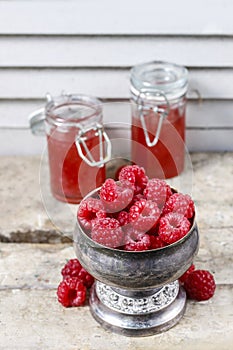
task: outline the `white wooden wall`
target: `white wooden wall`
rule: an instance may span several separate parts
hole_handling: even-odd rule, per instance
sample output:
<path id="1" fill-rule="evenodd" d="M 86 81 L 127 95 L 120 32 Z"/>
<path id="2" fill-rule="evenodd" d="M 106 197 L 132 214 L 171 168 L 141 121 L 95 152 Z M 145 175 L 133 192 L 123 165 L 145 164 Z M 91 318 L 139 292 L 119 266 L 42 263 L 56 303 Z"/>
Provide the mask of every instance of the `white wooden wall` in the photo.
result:
<path id="1" fill-rule="evenodd" d="M 132 65 L 152 60 L 163 60 L 185 65 L 190 70 L 190 83 L 187 116 L 187 145 L 190 151 L 220 151 L 233 150 L 233 0 L 197 0 L 190 2 L 186 0 L 165 1 L 147 0 L 142 1 L 120 0 L 116 1 L 102 0 L 18 1 L 0 1 L 0 154 L 32 154 L 41 152 L 45 139 L 32 136 L 29 130 L 28 116 L 34 109 L 43 106 L 46 91 L 58 96 L 62 91 L 95 95 L 109 103 L 104 114 L 105 122 L 120 135 L 127 135 L 127 130 L 122 133 L 121 128 L 124 123 L 124 129 L 130 126 L 130 115 L 127 103 L 129 96 L 129 70 Z M 112 124 L 113 121 L 120 124 Z"/>

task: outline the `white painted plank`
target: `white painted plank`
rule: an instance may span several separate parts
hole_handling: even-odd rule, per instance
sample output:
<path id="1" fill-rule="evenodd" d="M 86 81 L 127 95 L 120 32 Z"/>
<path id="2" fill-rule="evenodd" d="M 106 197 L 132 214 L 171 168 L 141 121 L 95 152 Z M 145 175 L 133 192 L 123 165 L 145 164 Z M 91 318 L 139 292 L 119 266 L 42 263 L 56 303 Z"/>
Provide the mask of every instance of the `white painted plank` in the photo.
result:
<path id="1" fill-rule="evenodd" d="M 186 130 L 186 142 L 187 148 L 189 152 L 212 152 L 219 151 L 223 152 L 228 151 L 233 151 L 233 129 L 207 129 L 191 128 Z M 116 155 L 127 154 L 127 147 L 130 147 L 130 142 L 127 141 L 130 140 L 130 129 L 120 129 L 114 129 L 108 130 L 108 133 L 112 139 L 116 140 L 115 142 L 116 146 L 114 150 Z M 124 140 L 126 141 L 117 142 L 118 138 L 120 140 Z M 117 153 L 119 149 L 119 154 Z"/>
<path id="2" fill-rule="evenodd" d="M 229 129 L 188 129 L 186 133 L 187 137 L 187 144 L 188 150 L 192 152 L 205 151 L 209 152 L 222 151 L 222 152 L 229 151 L 233 151 L 233 128 Z"/>
<path id="3" fill-rule="evenodd" d="M 191 128 L 233 128 L 233 101 L 229 100 L 188 100 L 187 104 L 186 121 L 186 127 Z M 127 124 L 131 124 L 131 106 L 130 102 L 107 102 L 103 104 L 104 112 L 104 119 L 106 123 L 112 123 L 117 122 Z"/>
<path id="4" fill-rule="evenodd" d="M 205 100 L 201 101 L 197 100 L 188 100 L 187 106 L 186 121 L 187 127 L 218 128 L 233 128 L 233 100 Z M 45 100 L 0 100 L 0 127 L 29 127 L 28 117 L 32 112 L 45 106 Z M 131 105 L 129 101 L 120 102 L 116 100 L 111 102 L 103 102 L 104 116 L 104 122 L 114 122 L 130 124 L 131 122 Z"/>
<path id="5" fill-rule="evenodd" d="M 24 36 L 14 37 L 2 36 L 0 40 L 1 55 L 0 56 L 0 67 L 90 67 L 106 67 L 110 66 L 119 67 L 131 66 L 138 63 L 154 60 L 164 60 L 188 66 L 211 67 L 232 67 L 233 47 L 233 37 L 173 37 L 139 36 L 135 37 L 103 36 L 70 36 L 65 37 L 49 36 Z"/>
<path id="6" fill-rule="evenodd" d="M 16 33 L 23 34 L 174 34 L 233 34 L 233 26 L 232 17 L 233 5 L 231 0 L 217 1 L 210 0 L 190 2 L 188 6 L 186 0 L 178 0 L 174 1 L 168 0 L 158 3 L 152 0 L 147 0 L 137 3 L 133 0 L 119 0 L 116 2 L 110 2 L 106 0 L 93 1 L 89 0 L 85 1 L 64 1 L 2 1 L 0 3 L 0 33 L 5 34 L 12 34 Z"/>
<path id="7" fill-rule="evenodd" d="M 45 143 L 46 142 L 44 137 L 37 137 L 32 135 L 29 129 L 11 129 L 0 129 L 0 155 L 29 155 L 40 154 L 44 151 Z M 206 151 L 210 152 L 215 151 L 233 151 L 233 129 L 188 129 L 186 133 L 186 142 L 189 152 L 201 152 Z M 124 156 L 129 152 L 130 138 L 130 129 L 106 129 L 111 138 L 115 140 L 114 155 L 119 156 L 119 155 Z M 124 138 L 125 142 L 116 142 Z"/>
<path id="8" fill-rule="evenodd" d="M 37 155 L 42 154 L 46 145 L 46 139 L 43 137 L 36 137 L 32 135 L 29 129 L 9 129 L 5 128 L 0 130 L 0 155 Z"/>
<path id="9" fill-rule="evenodd" d="M 92 68 L 78 69 L 6 69 L 2 68 L 0 71 L 0 94 L 1 98 L 43 98 L 48 91 L 53 95 L 58 95 L 63 91 L 81 93 L 93 95 L 102 98 L 129 98 L 129 80 L 130 74 L 129 69 L 120 69 L 115 68 L 109 69 Z M 233 69 L 224 68 L 200 69 L 190 69 L 190 87 L 188 96 L 196 99 L 198 95 L 195 91 L 197 90 L 203 99 L 211 98 L 222 99 L 233 99 Z"/>

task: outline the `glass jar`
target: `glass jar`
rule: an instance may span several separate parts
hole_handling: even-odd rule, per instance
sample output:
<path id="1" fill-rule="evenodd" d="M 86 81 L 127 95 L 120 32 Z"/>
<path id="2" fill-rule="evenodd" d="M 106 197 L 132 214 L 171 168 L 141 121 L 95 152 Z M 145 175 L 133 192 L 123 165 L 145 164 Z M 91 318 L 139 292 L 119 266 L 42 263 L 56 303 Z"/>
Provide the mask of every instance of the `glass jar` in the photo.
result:
<path id="1" fill-rule="evenodd" d="M 45 131 L 47 138 L 48 157 L 49 161 L 51 191 L 54 197 L 61 201 L 77 204 L 91 190 L 100 186 L 105 180 L 105 163 L 111 158 L 111 143 L 106 133 L 103 128 L 102 119 L 102 106 L 100 101 L 93 97 L 82 95 L 72 95 L 64 94 L 58 97 L 54 98 L 47 94 L 47 102 L 44 109 L 33 112 L 30 117 L 31 130 L 35 134 L 40 134 Z"/>
<path id="2" fill-rule="evenodd" d="M 132 144 L 132 161 L 137 164 L 144 167 L 149 177 L 168 178 L 174 177 L 180 174 L 184 169 L 185 147 L 185 124 L 186 94 L 188 86 L 188 72 L 185 67 L 170 63 L 158 61 L 141 64 L 134 66 L 131 70 L 131 80 L 132 122 L 131 132 Z"/>

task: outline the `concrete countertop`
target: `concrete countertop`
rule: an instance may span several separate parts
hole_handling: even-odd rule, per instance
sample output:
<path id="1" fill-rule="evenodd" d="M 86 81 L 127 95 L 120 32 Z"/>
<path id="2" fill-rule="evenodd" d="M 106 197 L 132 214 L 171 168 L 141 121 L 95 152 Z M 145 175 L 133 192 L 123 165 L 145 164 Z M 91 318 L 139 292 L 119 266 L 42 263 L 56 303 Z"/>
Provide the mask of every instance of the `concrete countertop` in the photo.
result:
<path id="1" fill-rule="evenodd" d="M 143 338 L 129 338 L 106 331 L 91 317 L 88 304 L 80 308 L 65 309 L 56 300 L 56 289 L 61 278 L 60 271 L 66 260 L 75 257 L 71 237 L 72 228 L 77 207 L 55 206 L 51 199 L 40 193 L 48 184 L 39 185 L 40 157 L 0 157 L 0 191 L 1 195 L 0 212 L 0 349 L 64 349 L 68 350 L 101 349 L 181 349 L 192 350 L 196 349 L 227 350 L 232 349 L 233 333 L 233 199 L 232 193 L 233 163 L 233 153 L 200 153 L 191 155 L 192 167 L 187 176 L 175 181 L 175 186 L 183 193 L 185 188 L 193 197 L 197 210 L 197 221 L 200 233 L 200 249 L 195 261 L 196 268 L 208 269 L 214 274 L 217 285 L 215 296 L 207 302 L 189 301 L 185 314 L 179 324 L 165 333 Z"/>

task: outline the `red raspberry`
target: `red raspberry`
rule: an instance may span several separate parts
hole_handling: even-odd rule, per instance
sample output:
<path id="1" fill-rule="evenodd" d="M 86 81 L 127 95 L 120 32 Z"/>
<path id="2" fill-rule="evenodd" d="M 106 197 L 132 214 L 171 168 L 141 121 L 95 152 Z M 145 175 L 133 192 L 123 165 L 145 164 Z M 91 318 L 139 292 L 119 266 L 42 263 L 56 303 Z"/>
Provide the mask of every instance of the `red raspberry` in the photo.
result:
<path id="1" fill-rule="evenodd" d="M 118 220 L 120 224 L 120 226 L 124 226 L 128 224 L 129 224 L 129 213 L 125 211 L 122 211 L 118 213 L 116 217 L 117 221 Z"/>
<path id="2" fill-rule="evenodd" d="M 130 214 L 130 221 L 134 228 L 139 231 L 142 232 L 146 232 L 156 225 L 159 219 L 160 215 L 160 211 L 156 203 L 149 200 L 142 199 L 134 204 L 130 209 L 129 216 Z"/>
<path id="3" fill-rule="evenodd" d="M 162 217 L 161 217 L 159 225 L 159 229 L 158 233 L 160 237 L 165 243 L 170 244 L 171 244 L 179 240 L 183 237 L 189 232 L 190 224 L 189 220 L 181 214 L 173 212 L 174 213 L 169 213 Z"/>
<path id="4" fill-rule="evenodd" d="M 101 244 L 108 247 L 115 248 L 122 246 L 124 237 L 124 234 L 120 226 L 120 225 L 119 221 L 113 218 L 108 217 L 103 219 L 98 219 L 94 222 L 91 234 L 92 239 L 100 244 Z"/>
<path id="5" fill-rule="evenodd" d="M 195 270 L 195 266 L 193 263 L 189 268 L 179 279 L 180 282 L 183 283 L 184 283 L 184 282 L 190 273 L 194 271 Z"/>
<path id="6" fill-rule="evenodd" d="M 141 200 L 142 199 L 146 199 L 146 197 L 142 194 L 139 193 L 139 194 L 134 195 L 133 199 L 132 200 L 131 205 L 132 205 L 136 202 Z"/>
<path id="7" fill-rule="evenodd" d="M 194 203 L 190 196 L 186 194 L 187 195 L 185 195 L 181 193 L 174 193 L 172 196 L 171 195 L 165 205 L 164 209 L 163 214 L 166 214 L 170 212 L 176 212 L 183 215 L 188 218 L 192 218 L 194 214 Z"/>
<path id="8" fill-rule="evenodd" d="M 138 235 L 136 240 L 134 240 L 130 239 L 124 246 L 124 250 L 131 251 L 142 251 L 149 250 L 150 248 L 151 243 L 150 242 L 150 236 L 147 234 L 140 234 L 142 235 Z"/>
<path id="9" fill-rule="evenodd" d="M 159 236 L 155 236 L 151 235 L 150 238 L 150 249 L 155 249 L 162 248 L 166 246 L 165 242 L 163 242 Z"/>
<path id="10" fill-rule="evenodd" d="M 105 207 L 108 212 L 117 212 L 127 207 L 127 206 L 131 201 L 133 197 L 133 188 L 128 186 L 125 186 L 121 183 L 117 183 L 112 179 L 107 179 L 100 189 L 100 197 Z"/>
<path id="11" fill-rule="evenodd" d="M 210 299 L 214 294 L 216 286 L 215 281 L 213 276 L 209 271 L 205 270 L 195 270 L 189 274 L 184 283 L 184 287 L 186 291 L 189 298 L 192 299 L 199 301 L 202 301 Z"/>
<path id="12" fill-rule="evenodd" d="M 162 209 L 164 206 L 169 197 L 172 195 L 172 191 L 169 185 L 163 180 L 158 179 L 154 178 L 154 179 L 149 180 L 146 187 L 143 192 L 146 199 L 152 200 L 152 201 L 156 202 L 159 208 Z"/>
<path id="13" fill-rule="evenodd" d="M 128 181 L 133 185 L 135 194 L 141 193 L 146 186 L 146 185 L 148 181 L 148 177 L 146 176 L 144 168 L 140 167 L 137 165 L 130 165 L 122 168 L 119 174 L 119 179 L 121 182 Z"/>
<path id="14" fill-rule="evenodd" d="M 79 206 L 78 212 L 77 216 L 80 223 L 85 230 L 91 230 L 93 220 L 97 218 L 101 218 L 106 217 L 106 212 L 105 212 L 103 203 L 98 199 L 96 198 L 88 198 L 83 200 L 82 200 Z"/>
<path id="15" fill-rule="evenodd" d="M 79 259 L 70 259 L 63 268 L 61 272 L 63 279 L 65 279 L 69 277 L 78 277 L 87 288 L 91 287 L 94 281 L 94 277 L 89 274 L 82 266 L 78 260 Z"/>
<path id="16" fill-rule="evenodd" d="M 58 300 L 63 306 L 67 307 L 76 306 L 80 306 L 84 304 L 86 299 L 86 288 L 80 280 L 79 278 L 75 277 L 69 277 L 62 281 L 59 285 L 57 289 L 57 292 Z"/>

